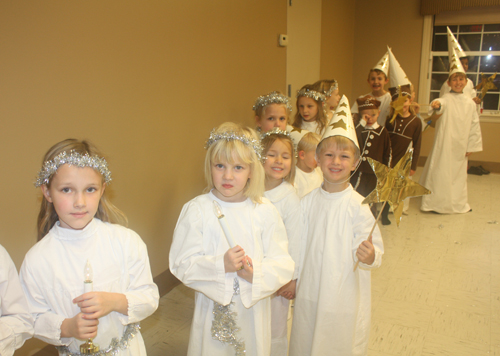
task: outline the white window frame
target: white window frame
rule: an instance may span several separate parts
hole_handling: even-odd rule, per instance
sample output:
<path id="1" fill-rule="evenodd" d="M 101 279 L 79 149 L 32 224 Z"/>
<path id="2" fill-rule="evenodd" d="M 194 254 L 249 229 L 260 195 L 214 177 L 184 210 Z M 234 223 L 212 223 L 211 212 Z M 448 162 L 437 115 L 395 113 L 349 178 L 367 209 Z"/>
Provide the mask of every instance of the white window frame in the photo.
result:
<path id="1" fill-rule="evenodd" d="M 426 15 L 424 18 L 422 43 L 421 60 L 418 97 L 421 104 L 426 104 L 430 97 L 430 93 L 432 68 L 432 44 L 434 23 L 432 15 Z M 485 110 L 480 116 L 480 122 L 487 122 L 500 123 L 500 111 Z M 435 55 L 447 56 L 448 52 L 434 52 Z M 481 52 L 466 52 L 472 56 L 478 56 Z M 497 52 L 491 52 L 492 55 L 500 55 L 500 52 L 496 51 Z M 427 110 L 423 110 L 424 114 Z"/>

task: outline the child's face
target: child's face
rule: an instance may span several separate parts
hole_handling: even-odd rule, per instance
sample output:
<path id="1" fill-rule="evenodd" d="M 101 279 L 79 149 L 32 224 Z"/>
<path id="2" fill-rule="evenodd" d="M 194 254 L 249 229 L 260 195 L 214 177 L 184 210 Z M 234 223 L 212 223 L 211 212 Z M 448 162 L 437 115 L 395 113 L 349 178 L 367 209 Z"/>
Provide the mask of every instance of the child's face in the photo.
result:
<path id="1" fill-rule="evenodd" d="M 264 165 L 266 180 L 280 182 L 289 174 L 291 169 L 292 155 L 291 149 L 288 144 L 278 139 L 273 142 L 266 155 L 266 159 Z"/>
<path id="2" fill-rule="evenodd" d="M 403 115 L 407 114 L 409 111 L 410 106 L 412 101 L 410 97 L 407 97 L 405 103 L 403 105 Z"/>
<path id="3" fill-rule="evenodd" d="M 303 162 L 306 167 L 311 171 L 317 167 L 316 154 L 315 149 L 307 151 L 300 151 L 303 152 L 303 157 L 300 158 Z"/>
<path id="4" fill-rule="evenodd" d="M 94 217 L 98 209 L 100 198 L 104 192 L 105 186 L 102 181 L 102 176 L 96 171 L 89 167 L 80 168 L 72 165 L 63 164 L 52 177 L 50 183 L 50 189 L 45 184 L 41 187 L 45 199 L 53 204 L 55 210 L 58 216 L 61 227 L 76 230 L 80 230 L 86 227 Z"/>
<path id="5" fill-rule="evenodd" d="M 334 90 L 331 96 L 327 98 L 326 103 L 328 106 L 330 110 L 332 110 L 336 108 L 338 104 L 340 99 L 339 90 L 337 89 L 335 90 Z"/>
<path id="6" fill-rule="evenodd" d="M 466 73 L 468 71 L 469 63 L 469 59 L 464 57 L 465 58 L 460 58 L 461 63 Z"/>
<path id="7" fill-rule="evenodd" d="M 360 113 L 362 117 L 366 123 L 367 126 L 371 126 L 376 123 L 380 112 L 380 110 L 376 109 L 367 109 L 369 110 L 364 110 Z"/>
<path id="8" fill-rule="evenodd" d="M 383 90 L 385 85 L 388 83 L 388 79 L 386 77 L 383 73 L 378 73 L 375 71 L 371 71 L 369 75 L 368 82 L 372 90 L 372 92 L 379 92 Z"/>
<path id="9" fill-rule="evenodd" d="M 466 84 L 466 79 L 465 75 L 454 73 L 448 81 L 448 83 L 453 91 L 457 93 L 461 93 Z"/>
<path id="10" fill-rule="evenodd" d="M 256 125 L 261 128 L 261 132 L 264 133 L 269 131 L 277 127 L 281 130 L 285 131 L 287 123 L 287 111 L 283 105 L 275 104 L 271 104 L 264 108 L 263 113 L 261 117 L 257 116 L 255 117 L 256 121 Z"/>
<path id="11" fill-rule="evenodd" d="M 331 183 L 337 184 L 345 182 L 347 183 L 352 171 L 356 169 L 357 160 L 355 158 L 355 153 L 351 150 L 341 150 L 338 148 L 336 143 L 330 143 L 321 149 L 318 158 L 318 163 L 323 173 L 324 179 Z"/>
<path id="12" fill-rule="evenodd" d="M 212 179 L 215 189 L 212 193 L 221 200 L 227 202 L 241 202 L 245 200 L 244 192 L 248 180 L 251 176 L 251 170 L 249 165 L 244 163 L 237 157 L 233 157 L 234 164 L 231 164 L 224 160 L 213 160 L 211 169 Z"/>
<path id="13" fill-rule="evenodd" d="M 315 121 L 318 114 L 318 106 L 315 100 L 311 98 L 302 96 L 298 98 L 298 106 L 299 112 L 304 121 L 309 122 L 313 122 Z"/>

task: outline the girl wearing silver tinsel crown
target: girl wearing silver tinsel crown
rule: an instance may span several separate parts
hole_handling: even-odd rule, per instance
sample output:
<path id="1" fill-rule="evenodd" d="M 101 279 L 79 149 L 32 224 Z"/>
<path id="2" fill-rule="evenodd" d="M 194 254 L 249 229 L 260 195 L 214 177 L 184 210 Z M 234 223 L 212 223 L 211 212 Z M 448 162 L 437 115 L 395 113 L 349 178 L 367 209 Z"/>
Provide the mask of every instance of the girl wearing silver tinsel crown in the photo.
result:
<path id="1" fill-rule="evenodd" d="M 289 254 L 285 228 L 277 210 L 264 196 L 264 171 L 260 161 L 261 149 L 260 141 L 255 131 L 232 123 L 224 123 L 212 132 L 206 144 L 205 175 L 208 184 L 207 193 L 199 196 L 184 205 L 175 229 L 169 260 L 171 272 L 185 284 L 196 291 L 194 312 L 187 355 L 226 356 L 242 355 L 255 356 L 270 356 L 271 339 L 270 296 L 293 278 L 294 263 Z"/>
<path id="2" fill-rule="evenodd" d="M 60 355 L 80 355 L 81 346 L 88 339 L 93 339 L 94 355 L 133 356 L 146 355 L 145 345 L 139 330 L 139 322 L 153 313 L 157 308 L 159 300 L 158 288 L 153 282 L 146 245 L 135 232 L 115 223 L 126 223 L 126 217 L 106 197 L 107 186 L 111 183 L 111 175 L 106 162 L 90 143 L 69 138 L 51 147 L 44 157 L 44 163 L 35 184 L 41 188 L 43 195 L 38 221 L 38 243 L 29 250 L 21 268 L 20 277 L 34 321 L 35 337 L 56 346 Z M 84 289 L 84 284 L 92 287 Z"/>
<path id="3" fill-rule="evenodd" d="M 288 97 L 277 91 L 274 91 L 268 94 L 258 97 L 253 107 L 255 114 L 256 127 L 259 132 L 265 133 L 275 128 L 279 128 L 280 130 L 285 131 L 289 117 L 289 113 L 293 110 Z"/>
<path id="4" fill-rule="evenodd" d="M 314 89 L 313 85 L 304 85 L 297 93 L 297 103 L 296 101 L 297 111 L 292 126 L 298 129 L 304 129 L 318 134 L 322 136 L 326 129 L 327 123 L 327 114 L 325 110 L 325 104 L 326 98 L 324 94 Z"/>
<path id="5" fill-rule="evenodd" d="M 291 281 L 277 291 L 271 300 L 271 334 L 272 338 L 271 349 L 271 356 L 288 356 L 287 322 L 290 300 L 295 299 L 295 288 L 299 270 L 300 248 L 300 241 L 303 219 L 300 208 L 300 200 L 293 185 L 296 169 L 295 170 L 296 159 L 293 141 L 288 133 L 276 128 L 261 135 L 262 140 L 264 160 L 263 164 L 266 176 L 264 196 L 270 200 L 277 209 L 284 223 L 288 239 L 288 250 L 295 263 L 294 275 Z"/>

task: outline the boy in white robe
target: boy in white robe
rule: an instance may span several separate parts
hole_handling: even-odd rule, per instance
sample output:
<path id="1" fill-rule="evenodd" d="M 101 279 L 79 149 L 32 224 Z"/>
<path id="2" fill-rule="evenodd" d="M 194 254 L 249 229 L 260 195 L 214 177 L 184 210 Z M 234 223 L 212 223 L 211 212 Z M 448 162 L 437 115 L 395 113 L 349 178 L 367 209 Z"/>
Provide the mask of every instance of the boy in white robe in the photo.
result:
<path id="1" fill-rule="evenodd" d="M 467 172 L 468 156 L 473 152 L 482 151 L 482 139 L 479 120 L 474 102 L 462 92 L 467 82 L 465 71 L 456 55 L 450 58 L 451 69 L 448 82 L 452 91 L 435 100 L 431 104 L 431 111 L 435 110 L 442 115 L 437 121 L 433 147 L 425 164 L 420 183 L 433 193 L 422 198 L 421 210 L 446 214 L 470 212 L 471 208 L 468 203 L 467 188 Z"/>
<path id="2" fill-rule="evenodd" d="M 33 320 L 31 315 L 28 310 L 28 307 L 24 293 L 21 286 L 16 268 L 7 251 L 0 244 L 0 355 L 5 356 L 12 356 L 15 350 L 20 348 L 26 340 L 32 337 L 33 333 Z"/>
<path id="3" fill-rule="evenodd" d="M 361 205 L 363 197 L 353 189 L 349 182 L 351 172 L 355 170 L 359 161 L 359 147 L 349 110 L 340 112 L 338 108 L 317 150 L 318 164 L 323 172 L 324 180 L 322 187 L 316 189 L 302 199 L 301 204 L 304 221 L 303 243 L 292 330 L 289 356 L 360 355 L 366 355 L 369 335 L 371 302 L 370 269 L 380 266 L 384 246 L 377 226 L 370 238 L 369 233 L 375 221 L 368 205 Z M 359 268 L 353 270 L 358 260 Z M 341 102 L 347 100 L 344 96 Z"/>

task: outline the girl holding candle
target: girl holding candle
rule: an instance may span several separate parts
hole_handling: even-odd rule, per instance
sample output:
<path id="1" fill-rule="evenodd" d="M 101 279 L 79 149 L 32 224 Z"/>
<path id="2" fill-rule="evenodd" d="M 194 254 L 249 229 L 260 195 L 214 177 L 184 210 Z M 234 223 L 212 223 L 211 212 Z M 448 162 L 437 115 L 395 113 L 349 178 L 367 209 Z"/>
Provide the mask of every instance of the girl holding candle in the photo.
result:
<path id="1" fill-rule="evenodd" d="M 194 198 L 183 207 L 174 234 L 169 260 L 171 272 L 185 284 L 196 291 L 194 316 L 192 323 L 188 351 L 188 355 L 230 355 L 241 354 L 259 356 L 270 355 L 271 338 L 270 297 L 274 292 L 291 280 L 295 264 L 288 253 L 286 232 L 278 212 L 268 200 L 262 198 L 264 190 L 264 171 L 260 160 L 261 148 L 260 141 L 255 131 L 232 123 L 224 123 L 212 132 L 206 144 L 205 175 L 208 184 L 207 193 Z M 218 203 L 227 224 L 237 245 L 231 248 L 213 208 L 213 200 Z M 225 330 L 233 330 L 228 337 L 238 342 L 227 341 Z M 226 310 L 225 314 L 217 314 L 217 310 Z M 231 329 L 234 321 L 237 327 Z"/>
<path id="2" fill-rule="evenodd" d="M 288 239 L 288 250 L 295 263 L 295 270 L 292 280 L 278 290 L 271 300 L 271 356 L 287 356 L 288 352 L 287 327 L 287 320 L 290 300 L 295 298 L 295 288 L 298 275 L 298 266 L 300 255 L 300 241 L 302 222 L 302 217 L 300 209 L 300 200 L 292 183 L 294 182 L 296 160 L 293 142 L 288 133 L 277 128 L 261 135 L 264 160 L 263 166 L 265 171 L 265 191 L 264 196 L 270 200 L 277 209 L 284 223 Z"/>
<path id="3" fill-rule="evenodd" d="M 111 175 L 106 162 L 92 145 L 85 141 L 69 139 L 53 145 L 46 154 L 35 185 L 41 188 L 43 195 L 38 221 L 38 242 L 27 254 L 21 268 L 20 277 L 34 321 L 35 337 L 57 346 L 59 353 L 77 355 L 81 344 L 88 338 L 93 338 L 103 351 L 122 356 L 129 355 L 146 355 L 144 343 L 137 323 L 152 314 L 158 306 L 159 296 L 157 286 L 153 283 L 146 246 L 136 233 L 116 223 L 126 223 L 126 217 L 106 198 L 106 186 L 111 182 Z M 90 277 L 85 272 L 87 263 L 91 265 L 93 281 L 86 281 Z M 93 291 L 84 293 L 84 281 L 93 285 Z"/>

